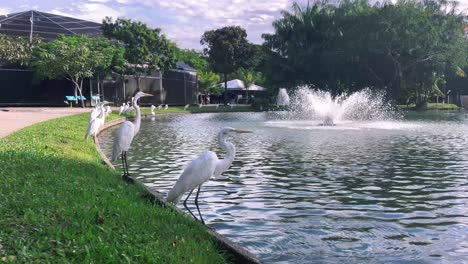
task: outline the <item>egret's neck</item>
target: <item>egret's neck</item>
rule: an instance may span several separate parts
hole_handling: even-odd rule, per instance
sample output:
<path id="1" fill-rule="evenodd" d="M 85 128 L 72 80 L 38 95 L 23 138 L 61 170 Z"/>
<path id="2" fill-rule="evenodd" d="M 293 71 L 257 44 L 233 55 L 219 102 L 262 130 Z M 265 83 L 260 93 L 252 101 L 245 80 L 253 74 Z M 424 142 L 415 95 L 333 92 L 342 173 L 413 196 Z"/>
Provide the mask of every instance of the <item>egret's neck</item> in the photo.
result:
<path id="1" fill-rule="evenodd" d="M 226 136 L 225 136 L 221 134 L 218 139 L 219 139 L 219 143 L 222 149 L 226 151 L 227 152 L 225 158 L 222 160 L 229 163 L 228 167 L 233 161 L 235 156 L 236 151 L 235 146 L 231 143 L 226 141 Z"/>
<path id="2" fill-rule="evenodd" d="M 135 125 L 134 135 L 136 135 L 139 131 L 141 123 L 141 118 L 140 107 L 138 105 L 136 100 L 135 99 L 134 108 L 136 112 L 136 116 L 134 122 L 133 120 L 134 127 Z"/>

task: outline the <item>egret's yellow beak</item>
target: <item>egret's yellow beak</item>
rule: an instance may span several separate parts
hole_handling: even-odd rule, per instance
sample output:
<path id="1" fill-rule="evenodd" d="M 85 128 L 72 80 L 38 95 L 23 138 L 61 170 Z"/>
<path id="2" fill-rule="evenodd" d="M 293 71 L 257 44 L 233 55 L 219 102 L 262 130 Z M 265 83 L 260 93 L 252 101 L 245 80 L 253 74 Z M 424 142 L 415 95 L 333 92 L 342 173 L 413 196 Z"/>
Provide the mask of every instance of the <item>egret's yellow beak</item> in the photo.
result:
<path id="1" fill-rule="evenodd" d="M 146 93 L 143 93 L 142 97 L 153 96 L 154 96 L 154 95 Z"/>
<path id="2" fill-rule="evenodd" d="M 244 130 L 235 129 L 234 132 L 239 133 L 254 133 L 252 131 Z"/>

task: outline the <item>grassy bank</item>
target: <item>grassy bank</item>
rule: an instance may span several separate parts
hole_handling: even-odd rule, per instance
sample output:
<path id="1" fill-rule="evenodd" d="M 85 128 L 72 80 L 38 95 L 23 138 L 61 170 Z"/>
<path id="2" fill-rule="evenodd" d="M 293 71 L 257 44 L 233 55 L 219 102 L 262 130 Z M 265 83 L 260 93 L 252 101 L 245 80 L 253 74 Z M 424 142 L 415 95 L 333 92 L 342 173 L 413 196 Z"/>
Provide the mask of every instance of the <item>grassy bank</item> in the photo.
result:
<path id="1" fill-rule="evenodd" d="M 119 262 L 159 263 L 225 263 L 229 257 L 220 251 L 217 245 L 199 224 L 171 209 L 158 207 L 141 198 L 144 191 L 135 185 L 127 185 L 121 178 L 120 173 L 109 169 L 102 162 L 91 139 L 84 142 L 83 138 L 87 127 L 88 113 L 76 116 L 56 119 L 24 129 L 0 140 L 0 263 L 2 257 L 28 263 L 59 262 L 110 263 Z M 181 112 L 182 110 L 171 107 L 165 112 Z M 113 113 L 112 120 L 118 117 Z"/>
<path id="2" fill-rule="evenodd" d="M 434 103 L 428 103 L 427 109 L 425 110 L 456 110 L 460 108 L 457 105 L 453 104 L 444 104 L 438 103 L 440 104 Z M 407 105 L 399 105 L 400 110 L 401 109 L 408 110 L 419 110 L 421 109 L 416 109 L 416 105 L 414 104 L 411 104 Z"/>

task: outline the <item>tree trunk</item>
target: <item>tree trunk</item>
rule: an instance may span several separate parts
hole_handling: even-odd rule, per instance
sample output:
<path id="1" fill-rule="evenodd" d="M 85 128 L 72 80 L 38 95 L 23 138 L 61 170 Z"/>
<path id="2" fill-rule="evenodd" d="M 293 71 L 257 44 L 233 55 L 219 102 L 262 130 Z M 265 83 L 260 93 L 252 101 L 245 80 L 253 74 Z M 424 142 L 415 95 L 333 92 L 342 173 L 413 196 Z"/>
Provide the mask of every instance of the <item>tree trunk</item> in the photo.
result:
<path id="1" fill-rule="evenodd" d="M 80 82 L 79 95 L 80 93 L 81 104 L 82 108 L 85 108 L 84 100 L 82 92 L 83 79 L 81 79 Z"/>
<path id="2" fill-rule="evenodd" d="M 138 75 L 134 75 L 134 77 L 136 81 L 137 86 L 137 90 L 140 90 L 140 81 L 141 77 Z"/>
<path id="3" fill-rule="evenodd" d="M 224 81 L 225 85 L 224 100 L 224 105 L 227 105 L 228 101 L 227 94 L 228 96 L 227 81 L 227 75 L 228 74 L 224 73 Z"/>

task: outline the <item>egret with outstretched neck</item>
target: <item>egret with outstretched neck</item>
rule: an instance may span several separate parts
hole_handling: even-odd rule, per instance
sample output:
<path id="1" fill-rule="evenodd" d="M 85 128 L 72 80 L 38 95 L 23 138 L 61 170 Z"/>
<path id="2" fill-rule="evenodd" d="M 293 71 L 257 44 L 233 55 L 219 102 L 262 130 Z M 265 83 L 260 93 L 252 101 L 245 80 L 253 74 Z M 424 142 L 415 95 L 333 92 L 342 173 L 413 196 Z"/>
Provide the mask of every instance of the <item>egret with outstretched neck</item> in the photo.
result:
<path id="1" fill-rule="evenodd" d="M 138 101 L 141 97 L 152 96 L 154 95 L 149 94 L 136 90 L 133 98 L 132 99 L 133 108 L 135 109 L 136 113 L 135 119 L 132 122 L 128 120 L 121 124 L 116 131 L 113 144 L 112 161 L 116 160 L 119 155 L 122 159 L 123 171 L 123 177 L 129 176 L 127 158 L 127 153 L 134 138 L 139 131 L 141 123 L 141 115 L 140 108 L 138 104 Z"/>
<path id="2" fill-rule="evenodd" d="M 195 198 L 195 204 L 202 223 L 205 224 L 199 208 L 198 201 L 201 185 L 213 177 L 216 178 L 219 176 L 229 168 L 234 160 L 236 151 L 235 146 L 231 143 L 226 141 L 226 137 L 233 132 L 240 133 L 251 133 L 251 131 L 240 130 L 229 127 L 225 127 L 220 132 L 218 136 L 219 146 L 226 151 L 226 155 L 224 159 L 219 159 L 215 153 L 211 151 L 207 151 L 196 159 L 190 162 L 168 194 L 166 200 L 168 202 L 175 204 L 179 202 L 185 192 L 190 191 L 183 203 L 184 206 L 197 221 L 198 219 L 187 206 L 187 201 L 195 188 L 199 187 Z"/>

